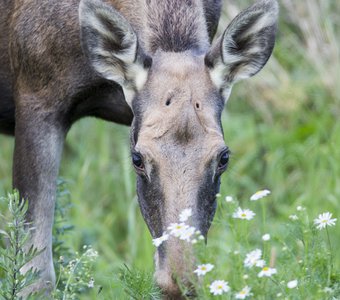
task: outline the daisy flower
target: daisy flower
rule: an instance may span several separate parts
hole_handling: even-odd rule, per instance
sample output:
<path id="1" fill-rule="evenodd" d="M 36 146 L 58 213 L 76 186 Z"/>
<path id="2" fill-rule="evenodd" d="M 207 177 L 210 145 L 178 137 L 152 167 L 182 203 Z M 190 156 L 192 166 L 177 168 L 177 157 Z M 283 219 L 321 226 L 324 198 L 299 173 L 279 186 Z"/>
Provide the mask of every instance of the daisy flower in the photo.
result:
<path id="1" fill-rule="evenodd" d="M 153 239 L 152 242 L 154 246 L 159 247 L 164 241 L 168 240 L 169 236 L 168 234 L 164 233 L 163 234 L 161 237 Z"/>
<path id="2" fill-rule="evenodd" d="M 317 229 L 321 230 L 322 229 L 327 227 L 328 226 L 334 226 L 337 220 L 336 218 L 332 219 L 332 213 L 327 212 L 320 214 L 314 221 L 315 226 L 316 224 Z"/>
<path id="3" fill-rule="evenodd" d="M 262 254 L 262 252 L 260 249 L 256 249 L 250 252 L 251 253 L 246 254 L 246 257 L 244 261 L 244 266 L 250 268 L 254 266 L 262 267 L 262 266 L 264 262 L 261 258 Z"/>
<path id="4" fill-rule="evenodd" d="M 238 299 L 245 299 L 253 294 L 251 292 L 250 294 L 251 288 L 247 286 L 243 288 L 240 292 L 236 293 L 235 298 Z"/>
<path id="5" fill-rule="evenodd" d="M 231 196 L 226 196 L 225 199 L 225 201 L 229 203 L 229 202 L 233 202 L 233 197 Z"/>
<path id="6" fill-rule="evenodd" d="M 194 227 L 187 227 L 185 228 L 180 232 L 179 239 L 184 240 L 188 242 L 190 242 L 191 237 L 193 236 L 196 230 Z"/>
<path id="7" fill-rule="evenodd" d="M 250 199 L 252 201 L 256 201 L 270 194 L 271 192 L 269 190 L 265 189 L 266 190 L 262 190 L 258 191 L 251 196 Z"/>
<path id="8" fill-rule="evenodd" d="M 187 229 L 189 226 L 184 223 L 171 223 L 169 227 L 168 228 L 170 234 L 176 237 L 179 237 L 185 229 Z"/>
<path id="9" fill-rule="evenodd" d="M 185 209 L 180 213 L 179 218 L 180 222 L 186 222 L 192 215 L 192 209 L 190 208 L 186 208 L 188 209 Z"/>
<path id="10" fill-rule="evenodd" d="M 270 238 L 270 234 L 265 234 L 262 236 L 262 240 L 265 241 L 269 241 L 271 237 Z"/>
<path id="11" fill-rule="evenodd" d="M 298 284 L 298 280 L 291 280 L 293 281 L 289 281 L 287 284 L 287 287 L 290 289 L 296 288 Z"/>
<path id="12" fill-rule="evenodd" d="M 210 293 L 211 293 L 216 296 L 217 295 L 222 295 L 222 294 L 227 292 L 231 289 L 230 288 L 227 281 L 222 280 L 214 280 L 210 285 Z"/>
<path id="13" fill-rule="evenodd" d="M 242 208 L 238 207 L 236 211 L 232 214 L 233 218 L 237 218 L 241 219 L 250 220 L 255 216 L 255 213 L 252 211 L 248 209 L 244 209 L 244 211 Z"/>
<path id="14" fill-rule="evenodd" d="M 278 272 L 277 271 L 275 268 L 266 267 L 263 267 L 261 271 L 258 273 L 258 277 L 270 277 Z"/>
<path id="15" fill-rule="evenodd" d="M 292 221 L 298 220 L 298 216 L 294 214 L 292 215 L 291 216 L 290 214 L 289 219 L 294 220 Z"/>
<path id="16" fill-rule="evenodd" d="M 211 271 L 214 267 L 214 265 L 207 263 L 209 264 L 206 264 L 198 265 L 196 270 L 193 272 L 197 274 L 197 276 L 203 276 L 207 273 Z"/>

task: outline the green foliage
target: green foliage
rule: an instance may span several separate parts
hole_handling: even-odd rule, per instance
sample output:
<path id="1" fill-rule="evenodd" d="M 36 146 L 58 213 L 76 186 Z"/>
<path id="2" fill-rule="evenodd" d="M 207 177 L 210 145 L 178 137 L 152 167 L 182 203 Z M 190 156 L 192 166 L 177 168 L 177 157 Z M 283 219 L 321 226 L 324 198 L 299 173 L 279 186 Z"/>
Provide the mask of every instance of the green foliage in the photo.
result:
<path id="1" fill-rule="evenodd" d="M 153 277 L 151 272 L 142 271 L 137 269 L 130 269 L 125 264 L 125 268 L 121 268 L 119 272 L 119 280 L 127 295 L 133 299 L 139 300 L 140 299 L 153 299 L 151 300 L 161 299 L 162 294 L 160 290 L 154 282 Z"/>
<path id="2" fill-rule="evenodd" d="M 2 271 L 2 276 L 0 280 L 0 299 L 10 300 L 19 299 L 21 292 L 36 281 L 38 274 L 37 270 L 30 269 L 24 274 L 20 273 L 21 268 L 37 256 L 42 251 L 39 251 L 32 246 L 28 249 L 25 249 L 25 245 L 30 236 L 30 231 L 34 229 L 25 220 L 25 216 L 28 206 L 26 201 L 20 199 L 19 194 L 16 190 L 13 194 L 8 194 L 7 198 L 0 198 L 2 202 L 8 204 L 9 216 L 5 221 L 5 216 L 1 216 L 6 223 L 5 229 L 0 231 L 1 236 L 5 239 L 6 247 L 0 247 L 0 268 Z"/>

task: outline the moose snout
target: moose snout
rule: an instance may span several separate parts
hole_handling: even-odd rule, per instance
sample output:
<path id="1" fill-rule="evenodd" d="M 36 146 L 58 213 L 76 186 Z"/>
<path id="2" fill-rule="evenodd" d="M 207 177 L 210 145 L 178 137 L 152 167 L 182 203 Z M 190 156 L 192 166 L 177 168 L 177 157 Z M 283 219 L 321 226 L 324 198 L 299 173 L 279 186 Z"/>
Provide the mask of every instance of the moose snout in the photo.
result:
<path id="1" fill-rule="evenodd" d="M 155 256 L 156 271 L 154 275 L 156 283 L 161 289 L 165 299 L 169 300 L 172 299 L 185 299 L 182 293 L 184 289 L 190 294 L 193 294 L 192 284 L 190 280 L 192 277 L 194 269 L 194 257 L 192 251 L 192 246 L 187 243 L 183 243 L 182 241 L 175 240 L 175 238 L 170 239 L 156 251 Z M 178 287 L 181 286 L 182 290 Z"/>

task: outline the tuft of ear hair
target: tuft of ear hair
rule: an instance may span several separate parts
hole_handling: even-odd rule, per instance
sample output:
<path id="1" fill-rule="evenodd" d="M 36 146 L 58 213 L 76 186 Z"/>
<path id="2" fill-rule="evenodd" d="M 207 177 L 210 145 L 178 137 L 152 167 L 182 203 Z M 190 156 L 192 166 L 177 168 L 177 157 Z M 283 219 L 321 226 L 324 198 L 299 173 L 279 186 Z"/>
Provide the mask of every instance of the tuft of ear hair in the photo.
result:
<path id="1" fill-rule="evenodd" d="M 242 79 L 248 78 L 259 72 L 267 62 L 272 52 L 275 42 L 279 8 L 276 0 L 261 0 L 243 11 L 234 18 L 222 35 L 215 41 L 206 55 L 205 62 L 209 69 L 212 81 L 219 88 L 226 99 L 228 98 L 232 84 Z"/>
<path id="2" fill-rule="evenodd" d="M 144 54 L 138 44 L 137 36 L 130 24 L 122 15 L 111 6 L 100 0 L 81 0 L 79 7 L 80 30 L 82 47 L 85 54 L 92 66 L 99 75 L 109 80 L 115 81 L 122 86 L 127 103 L 131 106 L 132 99 L 137 91 L 141 89 L 146 82 L 148 69 L 151 65 L 151 58 Z"/>

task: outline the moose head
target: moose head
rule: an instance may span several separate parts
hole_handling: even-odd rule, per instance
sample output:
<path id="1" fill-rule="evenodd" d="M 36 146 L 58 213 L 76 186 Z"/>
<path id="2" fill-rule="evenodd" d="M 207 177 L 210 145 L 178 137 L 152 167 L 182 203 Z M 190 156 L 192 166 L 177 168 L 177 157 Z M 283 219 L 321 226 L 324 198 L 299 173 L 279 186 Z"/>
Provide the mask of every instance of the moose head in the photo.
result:
<path id="1" fill-rule="evenodd" d="M 137 193 L 141 211 L 153 238 L 161 237 L 170 224 L 178 222 L 178 216 L 183 209 L 192 208 L 191 225 L 195 227 L 206 237 L 216 209 L 216 195 L 219 191 L 221 175 L 227 170 L 229 159 L 229 149 L 225 144 L 221 122 L 221 114 L 234 82 L 251 77 L 261 70 L 271 55 L 274 44 L 277 26 L 278 10 L 277 2 L 273 0 L 262 0 L 243 11 L 233 19 L 222 35 L 210 44 L 203 4 L 199 1 L 169 1 L 147 0 L 137 11 L 117 10 L 110 5 L 99 0 L 83 0 L 80 5 L 81 38 L 84 51 L 93 68 L 103 77 L 120 84 L 124 92 L 126 101 L 131 108 L 134 116 L 131 129 L 131 152 L 132 162 L 137 174 Z M 156 271 L 155 276 L 157 282 L 168 295 L 179 295 L 179 290 L 174 277 L 186 281 L 186 272 L 192 272 L 193 261 L 184 261 L 184 251 L 190 251 L 190 245 L 172 237 L 157 248 L 155 256 Z"/>

